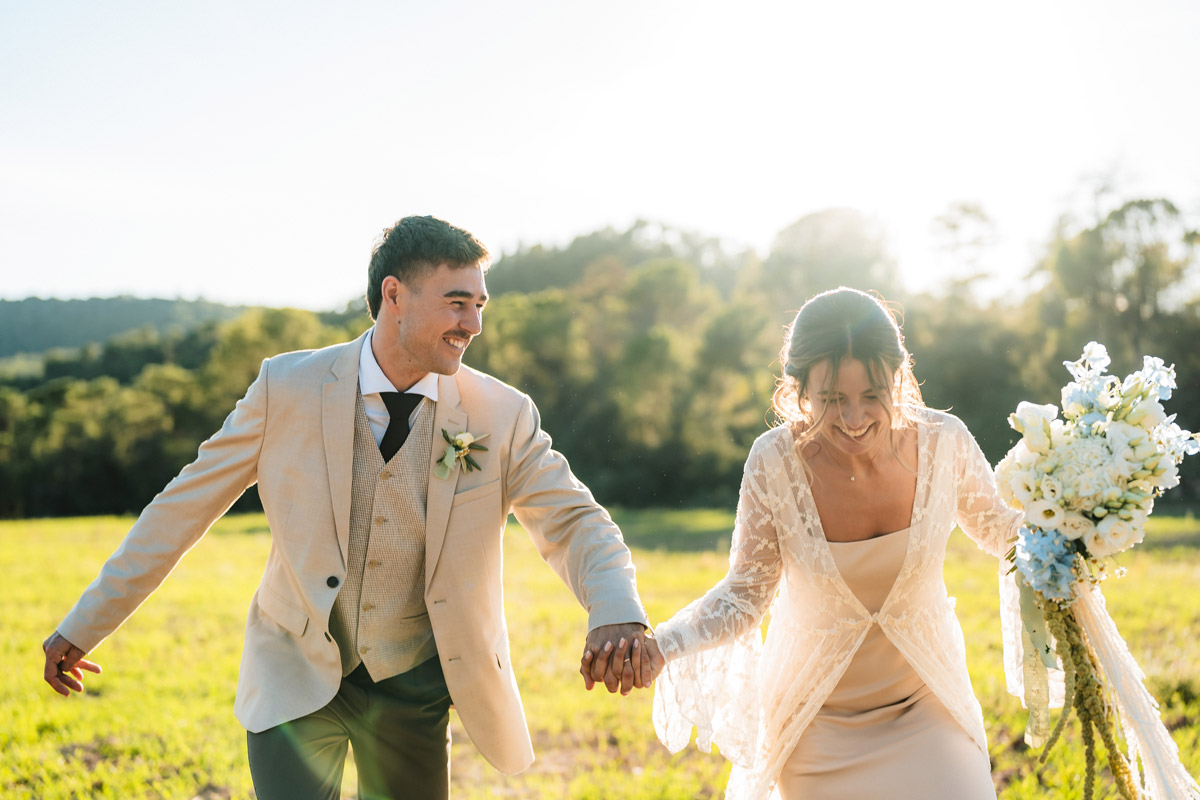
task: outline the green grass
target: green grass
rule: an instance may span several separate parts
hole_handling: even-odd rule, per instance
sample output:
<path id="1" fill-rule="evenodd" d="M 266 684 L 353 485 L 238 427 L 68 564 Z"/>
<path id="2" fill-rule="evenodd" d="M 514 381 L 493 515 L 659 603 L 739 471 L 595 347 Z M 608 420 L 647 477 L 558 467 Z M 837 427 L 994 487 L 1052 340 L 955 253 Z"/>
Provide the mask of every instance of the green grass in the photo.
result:
<path id="1" fill-rule="evenodd" d="M 231 713 L 245 611 L 262 570 L 270 540 L 262 516 L 247 515 L 222 520 L 133 618 L 94 653 L 106 674 L 89 677 L 87 694 L 67 701 L 43 684 L 40 646 L 132 523 L 127 517 L 0 522 L 0 572 L 6 579 L 0 603 L 5 634 L 0 639 L 0 664 L 7 679 L 0 687 L 0 796 L 18 798 L 252 798 L 243 732 Z M 504 777 L 485 764 L 454 719 L 453 777 L 455 798 L 701 798 L 720 797 L 729 769 L 721 758 L 690 749 L 672 758 L 653 737 L 648 692 L 624 698 L 602 691 L 584 692 L 576 671 L 587 620 L 582 611 L 514 524 L 506 540 L 506 599 L 516 668 L 538 755 L 536 764 L 520 776 Z M 1187 516 L 1152 518 L 1148 544 L 1121 559 L 1130 574 L 1106 585 L 1110 610 L 1141 666 L 1191 773 L 1200 774 L 1200 527 Z M 1022 742 L 1024 711 L 1004 690 L 993 563 L 961 535 L 954 536 L 945 576 L 967 636 L 969 666 L 985 715 L 994 770 L 1002 800 L 1079 797 L 1083 765 L 1077 730 L 1069 734 L 1040 773 Z M 662 621 L 724 575 L 731 514 L 724 511 L 616 511 L 634 549 L 641 589 L 653 621 Z M 354 770 L 348 769 L 344 793 L 354 796 Z"/>

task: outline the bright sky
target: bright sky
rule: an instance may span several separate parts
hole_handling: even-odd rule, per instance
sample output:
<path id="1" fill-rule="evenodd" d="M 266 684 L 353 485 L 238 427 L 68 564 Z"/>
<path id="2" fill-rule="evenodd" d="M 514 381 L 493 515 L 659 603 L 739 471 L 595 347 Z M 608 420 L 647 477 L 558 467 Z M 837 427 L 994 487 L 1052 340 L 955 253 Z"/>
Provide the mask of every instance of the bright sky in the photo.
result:
<path id="1" fill-rule="evenodd" d="M 1090 187 L 1100 174 L 1113 177 L 1122 196 L 1164 195 L 1191 213 L 1200 212 L 1199 4 L 1188 0 L 972 3 L 968 2 L 569 2 L 328 2 L 220 0 L 199 3 L 65 2 L 0 5 L 0 297 L 140 295 L 335 309 L 362 293 L 370 247 L 379 230 L 405 214 L 434 213 L 473 231 L 498 253 L 524 243 L 564 244 L 576 235 L 646 217 L 766 251 L 776 233 L 805 214 L 833 206 L 854 206 L 879 218 L 910 287 L 927 289 L 955 265 L 935 252 L 931 221 L 955 201 L 979 202 L 996 223 L 997 242 L 984 264 L 1012 280 L 1028 271 L 1060 212 L 1089 208 Z"/>

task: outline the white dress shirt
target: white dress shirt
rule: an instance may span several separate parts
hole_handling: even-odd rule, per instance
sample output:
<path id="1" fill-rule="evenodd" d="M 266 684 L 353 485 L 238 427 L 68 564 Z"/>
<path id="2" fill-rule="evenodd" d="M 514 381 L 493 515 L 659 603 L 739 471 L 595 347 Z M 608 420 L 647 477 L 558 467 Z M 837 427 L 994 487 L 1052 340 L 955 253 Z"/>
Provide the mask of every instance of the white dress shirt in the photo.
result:
<path id="1" fill-rule="evenodd" d="M 377 444 L 382 441 L 390 420 L 390 415 L 380 393 L 386 391 L 393 392 L 398 391 L 385 375 L 374 356 L 372 348 L 373 329 L 367 333 L 362 346 L 359 362 L 359 386 L 363 399 L 366 416 Z M 438 398 L 438 376 L 434 373 L 428 373 L 404 392 L 423 395 L 436 403 Z M 411 414 L 408 421 L 410 429 L 421 407 L 419 403 Z"/>

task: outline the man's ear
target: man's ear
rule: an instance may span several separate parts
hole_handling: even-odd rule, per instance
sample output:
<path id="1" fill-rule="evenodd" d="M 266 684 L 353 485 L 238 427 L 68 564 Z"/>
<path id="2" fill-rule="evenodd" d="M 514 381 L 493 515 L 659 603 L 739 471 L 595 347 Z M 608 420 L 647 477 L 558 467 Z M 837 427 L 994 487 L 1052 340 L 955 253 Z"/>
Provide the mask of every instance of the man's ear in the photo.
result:
<path id="1" fill-rule="evenodd" d="M 394 276 L 386 276 L 381 284 L 382 304 L 395 318 L 402 318 L 406 311 L 411 291 L 404 283 Z"/>

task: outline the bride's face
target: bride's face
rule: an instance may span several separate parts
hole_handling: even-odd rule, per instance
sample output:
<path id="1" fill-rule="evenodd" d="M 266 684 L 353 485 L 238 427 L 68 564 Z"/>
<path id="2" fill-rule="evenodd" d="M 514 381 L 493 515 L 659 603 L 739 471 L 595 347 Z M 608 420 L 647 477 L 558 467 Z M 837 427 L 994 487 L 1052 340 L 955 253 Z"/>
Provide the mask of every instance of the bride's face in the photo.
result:
<path id="1" fill-rule="evenodd" d="M 815 420 L 819 420 L 819 435 L 832 446 L 847 455 L 869 455 L 886 440 L 890 426 L 889 405 L 890 398 L 880 395 L 872 385 L 866 364 L 850 357 L 840 362 L 835 381 L 828 361 L 818 363 L 810 371 L 808 379 L 808 394 Z"/>

